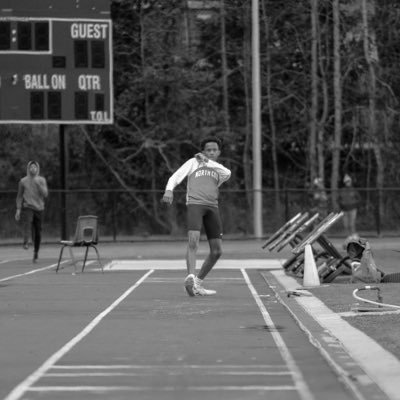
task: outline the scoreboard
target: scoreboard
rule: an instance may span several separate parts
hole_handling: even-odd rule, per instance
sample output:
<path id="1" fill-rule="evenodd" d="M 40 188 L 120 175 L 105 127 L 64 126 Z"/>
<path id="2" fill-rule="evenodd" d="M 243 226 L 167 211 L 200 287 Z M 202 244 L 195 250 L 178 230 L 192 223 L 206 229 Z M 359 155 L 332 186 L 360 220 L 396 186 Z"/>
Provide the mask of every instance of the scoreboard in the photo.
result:
<path id="1" fill-rule="evenodd" d="M 17 123 L 98 124 L 113 124 L 112 45 L 112 23 L 110 17 L 108 0 L 0 0 L 0 123 L 6 124 Z"/>

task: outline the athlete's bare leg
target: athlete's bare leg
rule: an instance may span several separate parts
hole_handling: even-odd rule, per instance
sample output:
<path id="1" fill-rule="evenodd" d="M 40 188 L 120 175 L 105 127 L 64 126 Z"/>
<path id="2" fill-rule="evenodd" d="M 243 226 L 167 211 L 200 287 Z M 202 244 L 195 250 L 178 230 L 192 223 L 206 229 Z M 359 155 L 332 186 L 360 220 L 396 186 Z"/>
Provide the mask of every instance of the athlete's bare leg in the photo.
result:
<path id="1" fill-rule="evenodd" d="M 195 274 L 196 266 L 196 258 L 199 245 L 200 237 L 200 231 L 196 231 L 190 230 L 188 232 L 188 241 L 186 257 L 186 262 L 188 274 Z"/>
<path id="2" fill-rule="evenodd" d="M 218 238 L 216 239 L 209 239 L 208 243 L 209 241 L 210 252 L 203 264 L 198 275 L 198 278 L 202 280 L 204 279 L 214 266 L 222 254 L 222 240 Z"/>

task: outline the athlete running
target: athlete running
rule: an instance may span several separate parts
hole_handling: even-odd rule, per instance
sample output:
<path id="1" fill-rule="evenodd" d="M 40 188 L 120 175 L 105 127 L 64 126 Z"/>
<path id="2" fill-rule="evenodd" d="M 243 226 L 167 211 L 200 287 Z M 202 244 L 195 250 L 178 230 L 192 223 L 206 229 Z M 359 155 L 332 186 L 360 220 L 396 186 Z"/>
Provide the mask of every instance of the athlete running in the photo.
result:
<path id="1" fill-rule="evenodd" d="M 187 270 L 188 274 L 184 282 L 184 286 L 189 296 L 201 296 L 214 295 L 217 291 L 204 289 L 202 282 L 214 266 L 222 254 L 222 225 L 218 206 L 219 186 L 230 178 L 231 171 L 216 161 L 221 153 L 221 140 L 216 137 L 209 137 L 202 140 L 201 147 L 202 151 L 186 162 L 169 178 L 162 201 L 169 204 L 173 203 L 173 189 L 187 177 L 187 192 L 186 196 L 187 214 L 188 243 L 186 257 Z M 208 241 L 210 251 L 196 277 L 196 257 L 199 245 L 201 228 L 203 224 Z"/>

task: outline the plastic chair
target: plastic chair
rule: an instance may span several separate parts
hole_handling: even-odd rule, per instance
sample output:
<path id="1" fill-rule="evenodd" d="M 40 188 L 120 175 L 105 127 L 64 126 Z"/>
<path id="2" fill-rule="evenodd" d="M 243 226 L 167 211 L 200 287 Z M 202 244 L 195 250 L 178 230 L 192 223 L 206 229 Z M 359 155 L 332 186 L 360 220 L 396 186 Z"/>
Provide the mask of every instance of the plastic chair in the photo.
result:
<path id="1" fill-rule="evenodd" d="M 60 242 L 62 246 L 60 253 L 56 270 L 58 272 L 64 249 L 68 247 L 70 250 L 71 257 L 76 271 L 76 262 L 73 256 L 72 249 L 74 247 L 86 247 L 86 249 L 82 267 L 82 271 L 83 273 L 86 264 L 88 251 L 91 246 L 95 251 L 97 255 L 97 259 L 103 273 L 103 266 L 100 260 L 99 253 L 96 246 L 98 243 L 98 220 L 97 216 L 89 215 L 85 216 L 79 216 L 77 222 L 76 228 L 75 235 L 73 240 L 69 241 L 64 240 Z"/>

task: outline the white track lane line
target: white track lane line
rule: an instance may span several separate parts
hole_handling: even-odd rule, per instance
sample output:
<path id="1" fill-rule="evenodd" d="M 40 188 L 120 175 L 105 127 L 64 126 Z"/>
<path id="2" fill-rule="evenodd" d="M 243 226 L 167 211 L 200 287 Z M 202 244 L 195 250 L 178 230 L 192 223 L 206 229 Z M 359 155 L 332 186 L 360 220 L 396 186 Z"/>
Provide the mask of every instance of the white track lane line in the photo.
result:
<path id="1" fill-rule="evenodd" d="M 57 263 L 49 266 L 44 267 L 37 269 L 32 270 L 24 273 L 15 275 L 0 279 L 0 282 L 2 282 L 21 277 L 33 274 L 39 272 L 47 270 L 53 268 L 57 266 Z M 62 264 L 68 261 L 68 260 L 64 261 L 59 264 Z"/>
<path id="2" fill-rule="evenodd" d="M 121 391 L 128 392 L 146 392 L 150 391 L 165 392 L 176 392 L 176 386 L 165 386 L 156 388 L 153 386 L 47 386 L 45 387 L 34 387 L 28 390 L 31 392 L 40 392 L 44 393 L 49 392 L 98 392 L 105 393 Z M 277 386 L 255 385 L 249 386 L 219 386 L 189 386 L 184 388 L 188 391 L 201 392 L 212 392 L 233 391 L 235 392 L 240 391 L 244 392 L 251 391 L 295 391 L 298 389 L 294 386 L 283 386 L 285 385 Z"/>
<path id="3" fill-rule="evenodd" d="M 60 349 L 44 362 L 41 366 L 18 385 L 16 386 L 4 400 L 18 400 L 28 391 L 33 390 L 32 386 L 43 376 L 45 375 L 50 368 L 84 338 L 100 323 L 102 319 L 106 316 L 136 289 L 139 285 L 143 283 L 146 278 L 154 272 L 154 270 L 150 270 L 142 276 L 138 281 L 127 290 L 107 308 L 97 316 L 77 335 L 68 342 Z"/>
<path id="4" fill-rule="evenodd" d="M 214 365 L 208 365 L 204 364 L 200 365 L 196 364 L 185 364 L 147 365 L 140 364 L 140 365 L 123 364 L 117 365 L 62 365 L 59 364 L 52 366 L 52 370 L 138 370 L 136 369 L 144 370 L 148 369 L 153 370 L 160 369 L 164 370 L 179 369 L 215 370 L 219 369 L 234 370 L 241 369 L 252 370 L 250 369 L 259 370 L 271 369 L 275 370 L 280 368 L 286 371 L 287 367 L 286 365 L 272 364 L 257 364 L 235 365 L 230 364 Z"/>
<path id="5" fill-rule="evenodd" d="M 119 376 L 128 377 L 146 377 L 150 376 L 154 377 L 154 372 L 142 372 L 101 372 L 61 373 L 46 373 L 43 377 L 61 377 L 63 378 L 70 377 L 121 377 Z M 289 372 L 261 371 L 257 372 L 241 370 L 236 371 L 204 371 L 202 376 L 209 376 L 207 375 L 216 376 L 286 376 L 293 375 Z M 178 371 L 170 371 L 166 374 L 169 376 L 183 376 L 182 372 Z"/>
<path id="6" fill-rule="evenodd" d="M 24 261 L 31 260 L 31 258 L 21 258 L 17 259 L 8 259 L 2 260 L 1 259 L 0 264 L 10 263 L 8 262 Z"/>
<path id="7" fill-rule="evenodd" d="M 315 399 L 308 386 L 301 372 L 284 341 L 278 331 L 271 329 L 271 334 L 283 359 L 292 373 L 294 382 L 297 390 L 302 400 L 313 400 Z M 260 310 L 266 324 L 272 328 L 275 326 L 269 314 L 256 290 L 252 284 L 245 269 L 241 269 L 242 273 L 251 293 L 253 296 Z"/>
<path id="8" fill-rule="evenodd" d="M 104 270 L 116 271 L 143 270 L 147 270 L 151 268 L 157 270 L 186 270 L 186 261 L 182 259 L 169 260 L 165 259 L 142 259 L 138 260 L 114 260 L 104 266 Z M 239 269 L 243 268 L 248 269 L 269 269 L 267 270 L 281 269 L 281 260 L 271 259 L 220 259 L 216 268 L 220 270 L 225 269 Z M 197 262 L 201 265 L 204 261 L 204 259 L 198 259 Z"/>

